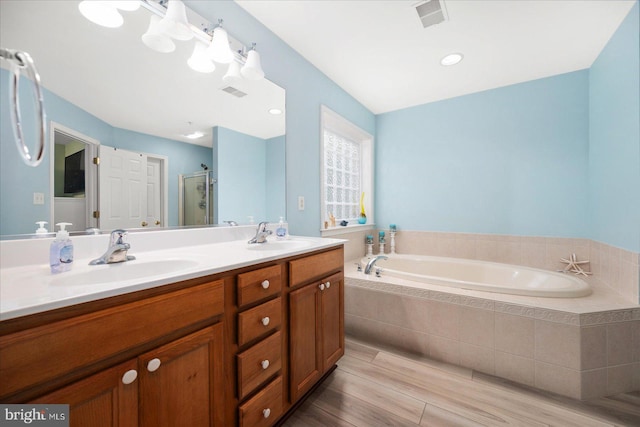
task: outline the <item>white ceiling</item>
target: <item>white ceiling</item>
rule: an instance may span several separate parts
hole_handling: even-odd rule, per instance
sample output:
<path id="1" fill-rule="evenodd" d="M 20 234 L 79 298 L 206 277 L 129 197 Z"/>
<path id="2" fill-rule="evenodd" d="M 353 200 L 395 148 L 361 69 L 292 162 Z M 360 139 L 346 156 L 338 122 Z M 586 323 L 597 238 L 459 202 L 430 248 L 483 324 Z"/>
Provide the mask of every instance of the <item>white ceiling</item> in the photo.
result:
<path id="1" fill-rule="evenodd" d="M 147 30 L 151 13 L 143 7 L 134 12 L 123 12 L 124 26 L 114 29 L 101 27 L 85 19 L 78 11 L 78 1 L 63 0 L 17 1 L 0 0 L 0 39 L 2 47 L 26 51 L 33 57 L 44 87 L 115 127 L 211 147 L 213 126 L 221 126 L 264 139 L 285 134 L 285 115 L 274 116 L 268 113 L 269 108 L 285 109 L 285 91 L 268 80 L 240 82 L 236 87 L 249 95 L 239 99 L 219 89 L 225 86 L 221 79 L 227 69 L 227 65 L 218 65 L 214 73 L 204 74 L 191 70 L 186 62 L 193 50 L 194 41 L 176 42 L 176 51 L 166 54 L 155 52 L 145 46 L 139 37 Z M 205 132 L 205 137 L 197 140 L 186 139 L 183 135 L 197 130 Z M 198 16 L 190 11 L 190 18 Z"/>
<path id="2" fill-rule="evenodd" d="M 407 107 L 587 68 L 591 65 L 634 4 L 634 0 L 497 0 L 444 0 L 449 21 L 424 29 L 413 6 L 424 2 L 413 0 L 340 1 L 236 0 L 238 4 L 251 14 L 372 112 L 378 114 Z M 456 66 L 444 67 L 439 64 L 440 59 L 451 52 L 463 52 L 464 60 Z"/>

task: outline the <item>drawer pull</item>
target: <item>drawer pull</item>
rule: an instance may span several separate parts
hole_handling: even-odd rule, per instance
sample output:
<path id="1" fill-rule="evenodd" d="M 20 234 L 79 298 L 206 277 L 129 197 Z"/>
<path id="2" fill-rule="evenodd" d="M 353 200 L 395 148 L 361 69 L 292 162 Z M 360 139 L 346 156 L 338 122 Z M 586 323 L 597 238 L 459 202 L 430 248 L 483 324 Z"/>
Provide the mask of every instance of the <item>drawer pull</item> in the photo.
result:
<path id="1" fill-rule="evenodd" d="M 325 288 L 325 283 L 324 285 L 323 283 L 319 285 L 319 288 L 322 292 Z"/>
<path id="2" fill-rule="evenodd" d="M 267 408 L 263 410 L 263 415 L 265 419 L 269 417 L 271 412 L 269 408 Z"/>
<path id="3" fill-rule="evenodd" d="M 263 288 L 264 289 L 268 289 L 270 285 L 270 284 L 269 280 L 264 280 L 261 284 L 261 285 Z"/>
<path id="4" fill-rule="evenodd" d="M 270 364 L 269 360 L 263 360 L 261 363 L 261 365 L 264 371 L 265 370 L 270 366 Z"/>
<path id="5" fill-rule="evenodd" d="M 156 358 L 155 358 L 151 360 L 150 360 L 147 365 L 147 368 L 149 372 L 153 372 L 157 370 L 160 367 L 161 363 L 160 359 Z"/>
<path id="6" fill-rule="evenodd" d="M 261 322 L 264 326 L 268 326 L 270 322 L 270 318 L 268 316 L 261 318 Z"/>
<path id="7" fill-rule="evenodd" d="M 330 281 L 327 281 L 325 285 L 327 289 L 329 289 L 331 285 Z"/>
<path id="8" fill-rule="evenodd" d="M 136 380 L 137 376 L 137 371 L 132 369 L 125 372 L 122 378 L 122 382 L 126 385 L 133 383 Z"/>

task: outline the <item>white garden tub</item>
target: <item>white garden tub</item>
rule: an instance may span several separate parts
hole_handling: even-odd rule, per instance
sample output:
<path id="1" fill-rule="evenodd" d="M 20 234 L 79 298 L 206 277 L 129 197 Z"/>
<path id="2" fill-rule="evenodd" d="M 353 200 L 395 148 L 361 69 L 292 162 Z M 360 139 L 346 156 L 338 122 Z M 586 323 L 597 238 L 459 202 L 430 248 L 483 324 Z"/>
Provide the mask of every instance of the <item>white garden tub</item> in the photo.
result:
<path id="1" fill-rule="evenodd" d="M 542 297 L 572 298 L 590 295 L 592 291 L 588 283 L 568 273 L 559 273 L 522 266 L 464 259 L 427 256 L 393 254 L 387 260 L 381 259 L 377 261 L 375 265 L 382 268 L 382 276 L 391 276 L 430 284 L 483 291 L 506 294 Z M 362 262 L 365 266 L 369 259 L 363 258 Z"/>

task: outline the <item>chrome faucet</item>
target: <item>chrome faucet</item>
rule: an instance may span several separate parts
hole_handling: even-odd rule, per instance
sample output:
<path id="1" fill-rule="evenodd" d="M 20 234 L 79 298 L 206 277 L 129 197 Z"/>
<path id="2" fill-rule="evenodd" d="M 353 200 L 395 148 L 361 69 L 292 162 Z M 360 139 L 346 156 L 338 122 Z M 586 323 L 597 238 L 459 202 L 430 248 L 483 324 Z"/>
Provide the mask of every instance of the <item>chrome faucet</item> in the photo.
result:
<path id="1" fill-rule="evenodd" d="M 369 260 L 364 270 L 364 274 L 370 274 L 372 269 L 377 261 L 381 259 L 385 259 L 384 260 L 388 259 L 388 257 L 383 255 L 379 255 Z"/>
<path id="2" fill-rule="evenodd" d="M 260 243 L 265 243 L 266 241 L 267 236 L 271 235 L 272 231 L 266 229 L 268 222 L 264 221 L 266 222 L 260 222 L 257 227 L 256 234 L 252 239 L 248 241 L 249 244 Z"/>
<path id="3" fill-rule="evenodd" d="M 111 232 L 109 245 L 106 252 L 101 257 L 91 261 L 89 265 L 97 265 L 115 263 L 133 260 L 135 260 L 135 256 L 127 255 L 127 252 L 130 248 L 130 244 L 124 242 L 124 237 L 128 233 L 124 230 L 120 229 L 116 229 Z"/>
<path id="4" fill-rule="evenodd" d="M 224 220 L 226 221 L 222 221 L 230 226 L 238 226 L 238 223 L 236 221 L 230 220 Z"/>

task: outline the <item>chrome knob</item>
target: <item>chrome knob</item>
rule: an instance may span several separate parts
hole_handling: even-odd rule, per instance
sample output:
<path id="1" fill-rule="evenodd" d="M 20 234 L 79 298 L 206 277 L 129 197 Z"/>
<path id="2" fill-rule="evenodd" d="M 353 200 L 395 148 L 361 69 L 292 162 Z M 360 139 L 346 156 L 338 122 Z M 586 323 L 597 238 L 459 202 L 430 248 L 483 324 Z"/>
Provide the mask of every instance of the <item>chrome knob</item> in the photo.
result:
<path id="1" fill-rule="evenodd" d="M 267 316 L 261 319 L 261 323 L 265 326 L 268 326 L 270 322 L 270 318 Z"/>
<path id="2" fill-rule="evenodd" d="M 262 369 L 265 370 L 270 366 L 270 364 L 269 360 L 263 360 L 261 363 Z"/>
<path id="3" fill-rule="evenodd" d="M 325 285 L 327 289 L 329 289 L 331 285 L 330 281 L 327 281 Z"/>
<path id="4" fill-rule="evenodd" d="M 322 292 L 325 288 L 325 284 L 320 284 L 319 287 L 319 288 Z"/>
<path id="5" fill-rule="evenodd" d="M 261 284 L 261 285 L 263 288 L 264 289 L 268 289 L 270 285 L 270 284 L 269 280 L 264 280 Z"/>
<path id="6" fill-rule="evenodd" d="M 269 417 L 270 416 L 270 412 L 271 412 L 269 408 L 263 410 L 263 415 L 265 419 Z"/>

